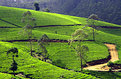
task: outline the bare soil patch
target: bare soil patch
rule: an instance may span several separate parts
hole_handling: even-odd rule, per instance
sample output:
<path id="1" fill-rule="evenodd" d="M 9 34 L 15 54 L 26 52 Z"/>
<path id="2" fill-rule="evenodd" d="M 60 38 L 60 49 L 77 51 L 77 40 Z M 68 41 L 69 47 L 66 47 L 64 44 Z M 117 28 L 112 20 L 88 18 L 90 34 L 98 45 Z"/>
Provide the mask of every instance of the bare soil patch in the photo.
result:
<path id="1" fill-rule="evenodd" d="M 118 55 L 118 53 L 116 49 L 116 45 L 112 44 L 105 44 L 108 48 L 111 58 L 112 59 L 108 60 L 113 62 L 119 60 Z M 107 63 L 102 63 L 104 64 L 99 64 L 97 65 L 85 67 L 84 69 L 88 70 L 99 71 L 109 71 L 109 66 L 108 68 Z"/>

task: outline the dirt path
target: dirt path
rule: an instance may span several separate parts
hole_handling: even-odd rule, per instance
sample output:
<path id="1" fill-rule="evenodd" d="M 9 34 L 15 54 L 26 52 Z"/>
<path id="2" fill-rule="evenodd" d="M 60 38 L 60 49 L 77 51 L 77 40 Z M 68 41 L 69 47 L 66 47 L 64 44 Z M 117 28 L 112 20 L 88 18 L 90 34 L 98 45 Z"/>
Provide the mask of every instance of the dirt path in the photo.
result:
<path id="1" fill-rule="evenodd" d="M 111 60 L 109 60 L 113 62 L 119 60 L 118 55 L 118 53 L 116 49 L 116 45 L 112 44 L 105 44 L 108 48 L 111 56 Z M 105 64 L 101 64 L 92 66 L 85 67 L 84 69 L 88 70 L 99 71 L 108 71 L 109 70 L 109 66 L 108 68 L 107 63 L 103 63 Z"/>

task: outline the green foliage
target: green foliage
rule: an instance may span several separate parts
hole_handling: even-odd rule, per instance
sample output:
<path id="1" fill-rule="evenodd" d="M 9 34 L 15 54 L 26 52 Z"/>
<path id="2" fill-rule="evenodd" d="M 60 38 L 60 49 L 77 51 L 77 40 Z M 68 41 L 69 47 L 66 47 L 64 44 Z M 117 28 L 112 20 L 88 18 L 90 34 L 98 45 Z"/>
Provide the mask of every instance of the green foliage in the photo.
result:
<path id="1" fill-rule="evenodd" d="M 40 10 L 39 3 L 34 3 L 35 9 L 37 11 L 39 11 Z"/>
<path id="2" fill-rule="evenodd" d="M 18 50 L 15 46 L 14 48 L 11 48 L 7 51 L 7 55 L 12 52 L 12 53 L 17 54 L 18 54 Z"/>
<path id="3" fill-rule="evenodd" d="M 14 59 L 13 62 L 11 65 L 10 71 L 11 69 L 13 72 L 17 70 L 18 67 L 16 66 L 18 65 Z"/>
<path id="4" fill-rule="evenodd" d="M 30 11 L 28 11 L 24 13 L 23 16 L 22 22 L 27 24 L 25 25 L 27 26 L 23 26 L 25 27 L 23 28 L 25 32 L 26 32 L 28 37 L 30 41 L 30 46 L 31 50 L 30 48 L 31 55 L 32 57 L 32 30 L 35 25 L 36 25 L 35 20 L 36 22 L 36 19 L 32 17 L 32 15 Z"/>
<path id="5" fill-rule="evenodd" d="M 40 48 L 41 50 L 41 54 L 43 57 L 43 58 L 45 62 L 47 58 L 48 59 L 49 54 L 46 52 L 48 52 L 45 46 L 46 44 L 49 45 L 48 42 L 49 38 L 45 33 L 38 41 L 39 49 L 38 47 L 40 53 Z"/>
<path id="6" fill-rule="evenodd" d="M 22 22 L 26 24 L 23 28 L 24 30 L 27 34 L 30 40 L 32 37 L 32 30 L 36 23 L 35 24 L 36 19 L 32 17 L 32 15 L 30 11 L 28 11 L 23 14 Z"/>
<path id="7" fill-rule="evenodd" d="M 49 37 L 45 34 L 43 35 L 42 36 L 38 41 L 38 43 L 43 42 L 41 43 L 45 43 L 49 41 Z"/>
<path id="8" fill-rule="evenodd" d="M 91 14 L 88 18 L 88 19 L 97 20 L 99 19 L 97 15 L 95 14 Z"/>
<path id="9" fill-rule="evenodd" d="M 98 20 L 99 19 L 97 15 L 96 14 L 92 14 L 88 17 L 87 22 L 88 27 L 89 26 L 92 26 L 94 29 L 96 26 L 95 23 L 96 25 L 96 20 Z"/>
<path id="10" fill-rule="evenodd" d="M 88 50 L 88 46 L 84 45 L 82 45 L 82 42 L 86 39 L 88 38 L 88 33 L 84 31 L 86 30 L 84 29 L 79 29 L 75 31 L 74 34 L 72 34 L 71 45 L 70 43 L 71 47 L 74 49 L 76 49 L 75 50 L 77 53 L 79 57 L 81 64 L 81 72 L 83 70 L 83 66 L 82 68 L 83 62 L 81 61 L 86 61 L 85 56 L 86 58 L 86 54 L 85 54 Z M 73 40 L 78 40 L 78 43 L 75 48 L 74 45 L 73 47 L 72 43 L 75 41 Z"/>
<path id="11" fill-rule="evenodd" d="M 107 65 L 107 66 L 111 67 L 115 64 L 113 62 L 109 61 Z"/>
<path id="12" fill-rule="evenodd" d="M 93 28 L 92 33 L 93 31 L 93 39 L 95 42 L 95 33 L 96 25 L 96 21 L 94 21 L 99 19 L 97 15 L 96 14 L 92 14 L 88 17 L 87 22 L 87 26 L 91 26 Z"/>

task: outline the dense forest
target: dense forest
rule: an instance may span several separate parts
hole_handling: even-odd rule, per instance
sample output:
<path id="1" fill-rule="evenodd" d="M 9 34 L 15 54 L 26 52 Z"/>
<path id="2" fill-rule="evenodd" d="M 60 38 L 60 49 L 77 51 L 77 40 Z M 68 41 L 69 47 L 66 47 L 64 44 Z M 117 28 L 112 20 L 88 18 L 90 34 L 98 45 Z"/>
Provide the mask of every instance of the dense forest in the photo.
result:
<path id="1" fill-rule="evenodd" d="M 98 15 L 100 19 L 101 20 L 113 23 L 120 24 L 121 24 L 121 5 L 120 7 L 121 2 L 120 0 L 114 1 L 116 0 L 65 0 L 67 1 L 63 0 L 30 0 L 32 1 L 28 0 L 0 0 L 0 5 L 7 6 L 17 7 L 30 9 L 34 9 L 33 3 L 36 2 L 38 2 L 40 4 L 40 8 L 42 8 L 39 10 L 43 10 L 45 8 L 49 8 L 51 12 L 59 13 L 64 14 L 77 16 L 82 17 L 87 17 L 91 14 L 93 14 L 93 13 Z"/>

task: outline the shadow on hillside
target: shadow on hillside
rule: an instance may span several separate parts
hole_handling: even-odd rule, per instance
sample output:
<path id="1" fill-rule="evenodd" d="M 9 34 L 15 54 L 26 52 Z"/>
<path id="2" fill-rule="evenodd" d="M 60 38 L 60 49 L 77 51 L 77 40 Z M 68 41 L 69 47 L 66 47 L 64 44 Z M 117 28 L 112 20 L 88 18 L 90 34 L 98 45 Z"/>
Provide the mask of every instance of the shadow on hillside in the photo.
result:
<path id="1" fill-rule="evenodd" d="M 66 68 L 66 64 L 63 63 L 62 60 L 59 59 L 53 62 L 52 63 L 52 64 L 62 68 Z"/>
<path id="2" fill-rule="evenodd" d="M 121 77 L 121 72 L 107 72 L 95 71 L 84 71 L 84 73 L 89 74 L 93 76 L 96 76 L 97 78 L 106 79 L 120 79 Z"/>
<path id="3" fill-rule="evenodd" d="M 107 28 L 100 28 L 99 30 L 103 32 L 115 35 L 120 36 L 121 36 L 121 29 L 117 29 Z"/>

